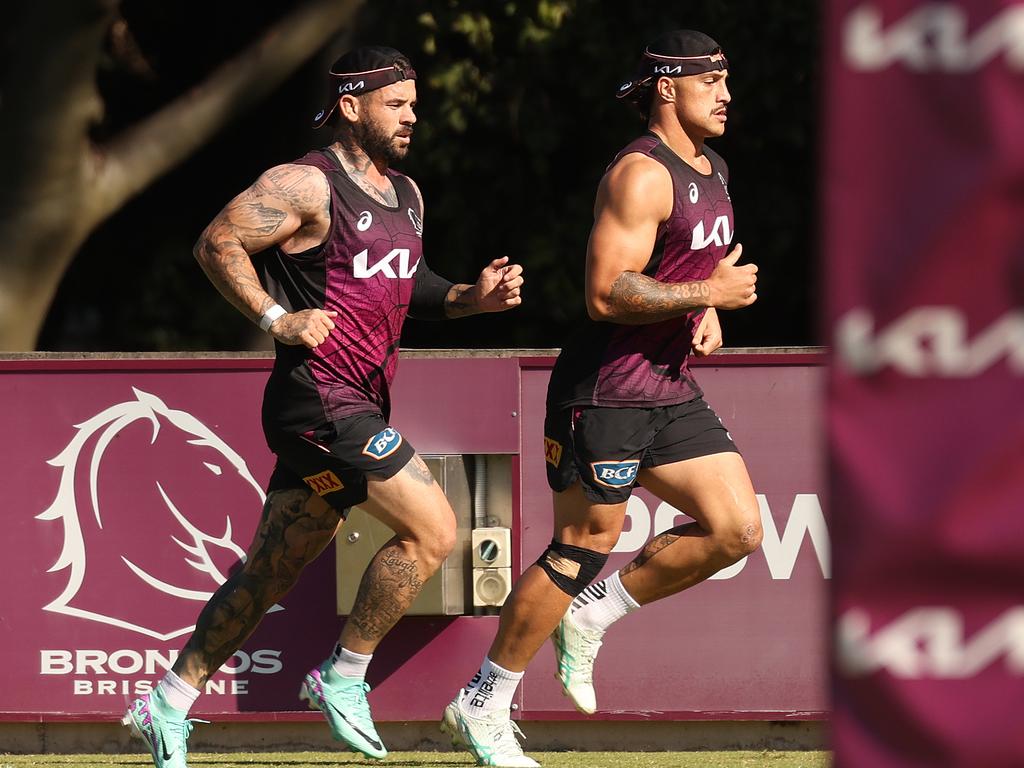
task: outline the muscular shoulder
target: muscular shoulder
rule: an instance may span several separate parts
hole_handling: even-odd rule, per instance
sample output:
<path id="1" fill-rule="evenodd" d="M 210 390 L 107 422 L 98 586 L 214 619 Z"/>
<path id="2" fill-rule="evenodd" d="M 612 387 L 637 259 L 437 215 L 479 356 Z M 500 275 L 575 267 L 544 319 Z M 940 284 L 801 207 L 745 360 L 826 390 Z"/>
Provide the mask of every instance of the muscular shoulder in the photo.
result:
<path id="1" fill-rule="evenodd" d="M 290 209 L 303 218 L 320 215 L 329 208 L 330 198 L 330 185 L 324 173 L 317 167 L 301 164 L 283 164 L 268 169 L 258 178 L 251 189 L 254 196 L 271 199 L 287 205 Z"/>
<path id="2" fill-rule="evenodd" d="M 598 209 L 604 208 L 623 219 L 652 218 L 663 221 L 671 214 L 673 199 L 672 181 L 668 169 L 660 162 L 642 153 L 630 153 L 621 158 L 603 177 L 598 191 Z"/>

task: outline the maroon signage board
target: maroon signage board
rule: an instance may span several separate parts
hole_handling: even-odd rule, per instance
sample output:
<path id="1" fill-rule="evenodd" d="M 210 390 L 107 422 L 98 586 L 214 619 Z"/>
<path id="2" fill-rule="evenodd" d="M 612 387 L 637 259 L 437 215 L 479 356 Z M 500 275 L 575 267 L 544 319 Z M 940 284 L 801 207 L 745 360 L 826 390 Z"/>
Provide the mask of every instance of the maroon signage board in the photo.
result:
<path id="1" fill-rule="evenodd" d="M 825 29 L 824 251 L 827 261 L 827 319 L 834 355 L 828 401 L 830 477 L 836 549 L 832 605 L 836 633 L 834 734 L 837 766 L 983 768 L 1024 764 L 1024 463 L 1024 3 L 1001 0 L 919 3 L 908 0 L 830 0 Z"/>
<path id="2" fill-rule="evenodd" d="M 701 365 L 696 372 L 708 402 L 714 407 L 742 451 L 758 494 L 765 534 L 762 549 L 693 589 L 650 605 L 624 618 L 606 635 L 594 674 L 599 706 L 618 717 L 662 719 L 802 719 L 822 717 L 827 708 L 825 676 L 826 640 L 825 584 L 831 573 L 829 531 L 822 489 L 820 395 L 824 369 L 814 365 L 787 365 L 785 356 L 744 356 L 746 364 Z M 550 494 L 546 484 L 542 450 L 543 411 L 548 365 L 523 370 L 523 566 L 536 559 L 551 539 Z M 607 575 L 630 561 L 651 536 L 690 519 L 640 488 L 629 502 L 625 529 L 602 575 Z M 524 710 L 533 718 L 565 719 L 576 714 L 558 686 L 549 684 L 555 669 L 553 654 L 546 650 L 537 657 L 523 682 Z M 527 510 L 545 510 L 546 515 L 527 514 Z"/>
<path id="3" fill-rule="evenodd" d="M 236 566 L 254 531 L 272 463 L 259 427 L 260 402 L 269 360 L 0 361 L 4 518 L 8 540 L 7 583 L 0 599 L 0 656 L 4 657 L 5 684 L 0 691 L 0 720 L 114 719 L 127 700 L 164 674 L 208 596 Z M 611 632 L 597 671 L 603 718 L 819 717 L 825 711 L 823 596 L 830 571 L 827 517 L 822 499 L 818 409 L 821 368 L 816 357 L 725 357 L 699 374 L 713 403 L 742 446 L 761 495 L 766 531 L 764 550 L 699 588 L 630 616 Z M 543 476 L 543 399 L 551 358 L 411 358 L 401 361 L 392 422 L 423 453 L 505 453 L 513 456 L 514 537 L 519 566 L 537 558 L 551 534 L 550 500 Z M 307 568 L 298 586 L 265 619 L 254 635 L 215 677 L 194 711 L 218 719 L 305 719 L 296 695 L 303 673 L 329 653 L 343 620 L 335 616 L 334 559 L 324 556 Z M 375 716 L 381 720 L 433 720 L 485 653 L 497 625 L 494 617 L 405 618 L 379 648 L 369 675 Z M 545 648 L 527 675 L 519 701 L 523 718 L 574 718 L 551 675 L 551 651 Z M 608 568 L 619 567 L 655 532 L 674 524 L 678 514 L 640 490 L 630 508 L 630 523 Z"/>

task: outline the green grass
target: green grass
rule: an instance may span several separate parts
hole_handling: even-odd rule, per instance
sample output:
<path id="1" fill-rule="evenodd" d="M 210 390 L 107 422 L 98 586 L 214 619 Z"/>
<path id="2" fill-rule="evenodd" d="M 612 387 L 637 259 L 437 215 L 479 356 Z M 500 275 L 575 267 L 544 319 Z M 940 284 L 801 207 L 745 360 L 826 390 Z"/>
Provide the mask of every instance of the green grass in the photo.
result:
<path id="1" fill-rule="evenodd" d="M 723 752 L 541 752 L 527 751 L 546 768 L 761 768 L 828 768 L 831 763 L 828 752 L 729 751 Z M 322 768 L 326 766 L 372 766 L 402 768 L 445 766 L 452 768 L 466 768 L 474 764 L 468 755 L 446 752 L 391 752 L 385 761 L 374 761 L 342 752 L 313 752 L 234 754 L 197 753 L 189 755 L 189 768 Z M 152 766 L 151 760 L 145 755 L 0 755 L 0 768 L 23 768 L 31 766 L 42 768 L 95 768 L 99 766 Z"/>

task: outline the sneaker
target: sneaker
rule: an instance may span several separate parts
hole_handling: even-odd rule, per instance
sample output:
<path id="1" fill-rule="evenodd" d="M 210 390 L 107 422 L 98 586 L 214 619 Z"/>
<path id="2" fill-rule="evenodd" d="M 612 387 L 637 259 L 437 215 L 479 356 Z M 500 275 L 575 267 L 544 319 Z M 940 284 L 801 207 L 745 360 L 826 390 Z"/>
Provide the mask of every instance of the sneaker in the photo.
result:
<path id="1" fill-rule="evenodd" d="M 496 711 L 483 718 L 472 717 L 464 713 L 459 705 L 466 691 L 460 691 L 459 695 L 446 707 L 440 727 L 441 731 L 450 735 L 453 746 L 466 748 L 476 759 L 479 766 L 492 766 L 500 768 L 540 768 L 539 763 L 525 755 L 516 736 L 525 739 L 520 729 L 510 718 L 510 710 Z"/>
<path id="2" fill-rule="evenodd" d="M 593 714 L 596 710 L 596 695 L 593 685 L 593 669 L 597 653 L 601 645 L 604 632 L 600 630 L 586 629 L 576 626 L 567 612 L 551 637 L 554 646 L 557 664 L 555 676 L 562 684 L 563 694 L 569 697 L 578 711 L 585 714 Z"/>
<path id="3" fill-rule="evenodd" d="M 134 700 L 120 723 L 130 728 L 133 735 L 145 741 L 152 755 L 156 768 L 187 768 L 187 740 L 196 722 L 209 722 L 204 720 L 167 717 L 160 712 L 158 707 L 151 704 L 151 694 L 146 694 Z"/>
<path id="4" fill-rule="evenodd" d="M 335 739 L 347 743 L 352 750 L 360 752 L 367 757 L 379 759 L 386 757 L 387 751 L 383 745 L 373 723 L 367 698 L 370 687 L 364 680 L 357 678 L 347 678 L 333 673 L 329 675 L 331 682 L 327 681 L 325 673 L 319 667 L 306 674 L 300 693 L 300 699 L 307 701 L 309 708 L 320 710 L 325 716 Z"/>

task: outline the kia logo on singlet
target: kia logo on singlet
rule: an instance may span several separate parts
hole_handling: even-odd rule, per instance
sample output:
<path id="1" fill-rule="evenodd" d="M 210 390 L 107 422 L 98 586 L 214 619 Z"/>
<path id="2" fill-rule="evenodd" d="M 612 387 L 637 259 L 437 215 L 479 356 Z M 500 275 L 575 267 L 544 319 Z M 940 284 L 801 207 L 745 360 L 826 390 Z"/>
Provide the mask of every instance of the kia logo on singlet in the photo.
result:
<path id="1" fill-rule="evenodd" d="M 379 273 L 388 279 L 405 278 L 411 278 L 415 274 L 419 261 L 410 265 L 410 250 L 405 248 L 397 248 L 391 250 L 387 255 L 371 266 L 368 265 L 369 258 L 368 249 L 364 249 L 353 258 L 353 266 L 354 276 L 361 279 L 370 278 Z M 394 270 L 397 265 L 397 274 Z"/>
<path id="2" fill-rule="evenodd" d="M 628 486 L 634 481 L 637 475 L 639 464 L 639 460 L 627 460 L 625 461 L 599 461 L 591 464 L 595 481 L 603 485 L 616 488 Z"/>
<path id="3" fill-rule="evenodd" d="M 699 250 L 711 245 L 723 246 L 731 243 L 733 236 L 728 215 L 721 215 L 716 218 L 710 234 L 705 235 L 705 229 L 703 220 L 699 221 L 693 230 L 691 246 L 691 250 Z"/>

